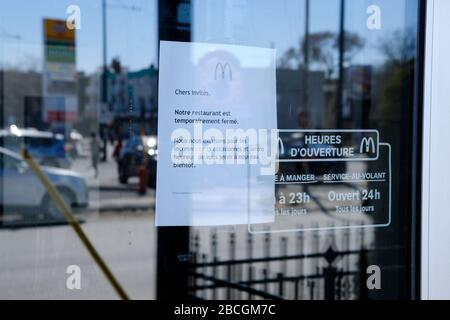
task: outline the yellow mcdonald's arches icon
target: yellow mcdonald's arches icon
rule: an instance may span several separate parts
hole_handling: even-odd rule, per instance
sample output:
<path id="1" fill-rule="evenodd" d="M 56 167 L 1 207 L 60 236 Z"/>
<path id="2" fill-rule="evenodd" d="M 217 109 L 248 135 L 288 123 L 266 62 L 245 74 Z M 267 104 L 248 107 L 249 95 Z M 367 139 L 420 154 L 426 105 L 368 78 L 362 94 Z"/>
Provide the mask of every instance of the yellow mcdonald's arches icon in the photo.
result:
<path id="1" fill-rule="evenodd" d="M 376 151 L 375 143 L 373 138 L 372 137 L 368 138 L 369 137 L 364 137 L 362 140 L 360 147 L 360 153 L 375 153 Z"/>
<path id="2" fill-rule="evenodd" d="M 214 79 L 216 80 L 220 79 L 224 80 L 228 79 L 230 81 L 234 80 L 233 79 L 232 71 L 231 66 L 227 63 L 223 64 L 219 62 L 220 63 L 217 63 L 215 70 Z"/>

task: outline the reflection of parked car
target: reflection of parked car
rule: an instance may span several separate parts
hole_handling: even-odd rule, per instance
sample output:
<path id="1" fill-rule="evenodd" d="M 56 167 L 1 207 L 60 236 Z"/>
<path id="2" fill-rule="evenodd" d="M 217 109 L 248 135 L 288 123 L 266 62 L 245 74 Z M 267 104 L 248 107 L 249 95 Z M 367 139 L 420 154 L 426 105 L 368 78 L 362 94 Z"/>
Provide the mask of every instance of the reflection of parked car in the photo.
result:
<path id="1" fill-rule="evenodd" d="M 25 145 L 32 156 L 38 160 L 43 165 L 64 168 L 70 167 L 70 161 L 66 154 L 64 137 L 58 134 L 54 134 L 50 132 L 39 131 L 35 129 L 20 129 L 15 126 L 11 126 L 10 130 L 0 130 L 0 145 L 8 149 L 19 152 L 22 145 Z"/>
<path id="2" fill-rule="evenodd" d="M 150 187 L 154 187 L 156 184 L 156 164 L 158 151 L 157 150 L 157 138 L 154 136 L 147 136 L 142 139 L 139 135 L 126 141 L 122 147 L 120 153 L 118 160 L 118 165 L 119 181 L 124 184 L 126 184 L 129 178 L 138 176 L 139 168 L 143 163 L 143 142 L 146 143 L 147 155 L 148 182 Z"/>
<path id="3" fill-rule="evenodd" d="M 22 212 L 35 214 L 42 213 L 52 218 L 61 218 L 62 214 L 54 203 L 41 183 L 32 171 L 28 167 L 26 163 L 20 155 L 4 148 L 0 148 L 0 201 L 4 207 L 5 211 L 18 210 Z M 88 189 L 83 177 L 75 172 L 68 170 L 50 167 L 43 167 L 43 169 L 53 184 L 59 191 L 63 198 L 74 207 L 86 207 L 88 204 Z"/>

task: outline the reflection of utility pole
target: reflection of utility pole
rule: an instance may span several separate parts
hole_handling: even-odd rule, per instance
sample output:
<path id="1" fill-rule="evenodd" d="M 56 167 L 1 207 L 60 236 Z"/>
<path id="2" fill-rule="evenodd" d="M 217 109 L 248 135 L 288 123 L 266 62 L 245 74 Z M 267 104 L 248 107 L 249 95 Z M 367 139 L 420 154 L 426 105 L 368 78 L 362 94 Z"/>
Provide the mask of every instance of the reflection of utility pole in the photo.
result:
<path id="1" fill-rule="evenodd" d="M 102 24 L 103 32 L 102 36 L 103 40 L 103 63 L 102 86 L 102 102 L 106 109 L 105 111 L 109 113 L 112 112 L 112 106 L 109 105 L 108 92 L 108 76 L 107 37 L 107 8 L 126 10 L 133 11 L 138 11 L 142 10 L 139 7 L 132 5 L 119 4 L 115 5 L 107 5 L 106 0 L 102 0 Z M 100 127 L 103 140 L 103 156 L 102 161 L 105 162 L 107 161 L 107 153 L 108 133 L 108 129 L 107 125 L 103 123 Z"/>
<path id="2" fill-rule="evenodd" d="M 345 43 L 345 6 L 346 0 L 341 0 L 340 9 L 340 17 L 339 40 L 339 75 L 337 91 L 337 100 L 336 104 L 337 108 L 337 128 L 341 129 L 343 126 L 343 100 L 344 94 L 343 96 L 344 84 L 344 65 Z"/>
<path id="3" fill-rule="evenodd" d="M 106 4 L 106 0 L 102 0 L 102 20 L 103 36 L 102 34 L 103 42 L 103 63 L 102 86 L 102 102 L 105 109 L 102 109 L 106 112 L 111 112 L 108 100 L 108 77 L 107 54 L 107 21 Z M 105 123 L 100 124 L 100 134 L 102 138 L 103 142 L 103 154 L 102 161 L 105 162 L 107 161 L 107 145 L 108 141 L 107 136 L 107 127 Z"/>
<path id="4" fill-rule="evenodd" d="M 309 115 L 309 76 L 309 36 L 310 14 L 310 0 L 305 0 L 305 26 L 303 56 L 304 56 L 303 67 L 303 105 L 304 111 Z"/>

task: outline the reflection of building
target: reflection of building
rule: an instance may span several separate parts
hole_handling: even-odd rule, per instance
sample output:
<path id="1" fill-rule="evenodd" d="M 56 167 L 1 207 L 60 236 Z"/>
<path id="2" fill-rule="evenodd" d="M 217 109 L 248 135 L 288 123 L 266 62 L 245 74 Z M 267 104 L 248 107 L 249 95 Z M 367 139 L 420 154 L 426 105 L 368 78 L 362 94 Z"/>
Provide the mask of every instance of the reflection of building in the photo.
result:
<path id="1" fill-rule="evenodd" d="M 39 96 L 30 97 L 26 95 L 24 103 L 24 110 L 23 127 L 40 129 L 41 130 L 46 129 L 46 126 L 43 121 L 42 118 L 43 103 L 44 99 Z"/>
<path id="2" fill-rule="evenodd" d="M 101 110 L 101 72 L 96 73 L 90 77 L 89 84 L 86 89 L 86 94 L 88 97 L 88 102 L 85 113 L 89 117 L 98 117 L 100 121 L 114 126 L 117 133 L 128 134 L 130 130 L 135 133 L 139 131 L 142 125 L 145 124 L 145 128 L 148 133 L 154 133 L 156 129 L 157 88 L 157 81 L 158 77 L 157 70 L 152 66 L 135 72 L 128 71 L 124 68 L 120 68 L 116 72 L 110 71 L 108 74 L 108 102 L 109 110 Z"/>
<path id="3" fill-rule="evenodd" d="M 15 124 L 20 127 L 32 127 L 45 130 L 51 126 L 44 121 L 44 112 L 47 103 L 51 103 L 51 99 L 44 99 L 42 96 L 42 73 L 33 71 L 5 70 L 4 105 L 4 110 L 2 110 L 4 117 L 4 126 Z M 93 79 L 80 72 L 77 75 L 77 89 L 78 115 L 75 117 L 79 120 L 73 125 L 84 132 L 90 128 L 88 124 L 89 120 L 96 121 L 96 113 L 91 115 L 89 111 L 96 110 L 95 101 L 89 101 L 93 96 L 88 89 L 93 87 L 89 82 Z M 98 126 L 96 122 L 91 125 Z"/>
<path id="4" fill-rule="evenodd" d="M 42 86 L 42 73 L 31 71 L 27 72 L 15 70 L 8 70 L 4 72 L 4 110 L 2 110 L 4 117 L 4 124 L 7 125 L 15 124 L 20 127 L 22 127 L 30 123 L 29 118 L 26 113 L 27 109 L 33 109 L 33 113 L 36 113 L 37 104 L 41 104 Z M 39 110 L 39 118 L 34 120 L 39 123 L 39 127 L 43 125 L 42 118 L 42 110 Z"/>

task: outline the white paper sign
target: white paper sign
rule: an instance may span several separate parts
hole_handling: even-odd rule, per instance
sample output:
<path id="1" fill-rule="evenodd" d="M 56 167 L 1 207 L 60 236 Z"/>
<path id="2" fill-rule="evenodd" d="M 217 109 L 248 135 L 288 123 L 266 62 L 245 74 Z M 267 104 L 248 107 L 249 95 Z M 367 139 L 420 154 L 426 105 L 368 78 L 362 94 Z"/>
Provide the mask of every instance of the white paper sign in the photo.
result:
<path id="1" fill-rule="evenodd" d="M 276 51 L 271 49 L 230 45 L 172 42 L 161 41 L 160 50 L 159 99 L 158 126 L 158 153 L 156 205 L 156 226 L 207 226 L 247 224 L 251 212 L 251 223 L 268 223 L 274 220 L 274 170 L 271 166 L 275 157 L 273 148 L 266 147 L 271 140 L 271 134 L 276 128 Z M 250 187 L 252 196 L 250 201 Z"/>

